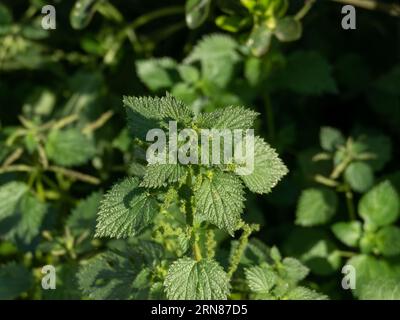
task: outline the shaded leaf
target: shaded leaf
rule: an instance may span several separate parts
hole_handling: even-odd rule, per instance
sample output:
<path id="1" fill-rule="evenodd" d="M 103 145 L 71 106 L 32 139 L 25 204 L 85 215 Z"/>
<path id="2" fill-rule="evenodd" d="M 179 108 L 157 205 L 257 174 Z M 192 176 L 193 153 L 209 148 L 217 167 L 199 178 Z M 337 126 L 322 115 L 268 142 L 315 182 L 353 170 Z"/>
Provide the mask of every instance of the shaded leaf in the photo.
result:
<path id="1" fill-rule="evenodd" d="M 150 225 L 154 217 L 158 212 L 156 200 L 143 189 L 139 187 L 139 180 L 136 178 L 128 178 L 114 185 L 105 195 L 101 203 L 97 220 L 96 233 L 96 237 L 124 238 L 137 235 L 140 231 Z"/>

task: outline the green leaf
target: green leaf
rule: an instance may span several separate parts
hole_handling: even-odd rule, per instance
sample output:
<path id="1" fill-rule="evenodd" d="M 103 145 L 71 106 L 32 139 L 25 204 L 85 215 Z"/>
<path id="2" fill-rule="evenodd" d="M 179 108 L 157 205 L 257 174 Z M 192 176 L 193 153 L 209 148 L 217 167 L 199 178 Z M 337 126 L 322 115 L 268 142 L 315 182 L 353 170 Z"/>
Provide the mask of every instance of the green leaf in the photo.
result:
<path id="1" fill-rule="evenodd" d="M 282 258 L 281 254 L 279 250 L 276 246 L 273 246 L 270 250 L 270 256 L 273 261 L 277 263 L 279 263 L 280 262 Z"/>
<path id="2" fill-rule="evenodd" d="M 143 189 L 139 187 L 139 180 L 136 178 L 128 178 L 113 186 L 111 190 L 105 195 L 102 201 L 98 215 L 96 230 L 96 237 L 126 238 L 137 235 L 141 230 L 149 226 L 158 211 L 156 200 Z"/>
<path id="3" fill-rule="evenodd" d="M 75 166 L 84 164 L 94 156 L 96 152 L 95 146 L 92 140 L 87 137 L 77 129 L 71 128 L 72 129 L 60 130 L 52 130 L 48 136 L 45 146 L 46 153 L 49 159 L 62 166 Z"/>
<path id="4" fill-rule="evenodd" d="M 32 193 L 25 193 L 21 199 L 13 215 L 0 222 L 0 234 L 4 236 L 7 239 L 20 240 L 25 244 L 29 245 L 35 237 L 39 235 L 40 233 L 44 218 L 47 211 L 47 204 L 40 202 Z"/>
<path id="5" fill-rule="evenodd" d="M 239 59 L 239 54 L 235 51 L 238 47 L 237 43 L 232 37 L 222 34 L 212 34 L 206 36 L 202 38 L 185 60 L 185 62 L 190 64 L 197 61 L 204 62 L 211 60 L 222 61 L 220 60 L 227 59 L 231 61 L 235 61 Z"/>
<path id="6" fill-rule="evenodd" d="M 226 300 L 230 290 L 228 275 L 216 261 L 209 259 L 205 259 L 198 261 L 185 257 L 174 262 L 170 267 L 164 282 L 168 299 L 175 300 Z"/>
<path id="7" fill-rule="evenodd" d="M 71 26 L 75 29 L 80 30 L 86 27 L 90 22 L 93 16 L 96 11 L 96 5 L 98 4 L 99 0 L 77 0 L 70 14 L 70 20 Z"/>
<path id="8" fill-rule="evenodd" d="M 374 177 L 372 169 L 369 165 L 364 162 L 357 161 L 359 162 L 352 162 L 346 169 L 344 175 L 345 180 L 349 183 L 350 187 L 355 191 L 362 193 L 365 192 L 371 188 L 374 182 Z"/>
<path id="9" fill-rule="evenodd" d="M 276 284 L 278 277 L 268 264 L 264 263 L 262 265 L 249 268 L 245 269 L 246 282 L 252 292 L 261 294 L 265 293 L 269 293 L 273 286 Z"/>
<path id="10" fill-rule="evenodd" d="M 367 163 L 376 171 L 382 170 L 386 164 L 391 158 L 392 154 L 392 143 L 390 138 L 384 135 L 377 133 L 373 132 L 364 137 L 363 137 L 354 143 L 354 145 L 358 145 L 362 152 L 366 152 L 371 153 L 375 156 L 374 159 L 368 160 Z"/>
<path id="11" fill-rule="evenodd" d="M 185 7 L 186 15 L 186 22 L 189 28 L 193 29 L 197 28 L 204 23 L 208 16 L 209 15 L 211 0 L 187 0 L 186 3 Z"/>
<path id="12" fill-rule="evenodd" d="M 126 110 L 127 114 L 127 121 L 128 127 L 130 131 L 134 136 L 139 138 L 145 141 L 148 131 L 154 128 L 160 128 L 160 120 L 161 120 L 159 111 L 156 105 L 151 105 L 153 104 L 146 105 L 147 100 L 143 98 L 128 97 L 124 97 L 124 105 L 128 107 Z"/>
<path id="13" fill-rule="evenodd" d="M 289 89 L 298 94 L 307 95 L 319 95 L 327 93 L 336 93 L 337 89 L 335 81 L 332 75 L 332 68 L 328 61 L 322 55 L 317 52 L 311 51 L 297 51 L 289 56 L 288 58 L 286 67 L 274 76 L 271 80 L 276 88 L 285 90 Z"/>
<path id="14" fill-rule="evenodd" d="M 298 260 L 294 258 L 289 257 L 285 257 L 282 262 L 283 266 L 284 267 L 282 276 L 283 278 L 291 283 L 296 284 L 307 276 L 309 272 L 309 268 L 305 266 Z"/>
<path id="15" fill-rule="evenodd" d="M 334 242 L 330 240 L 329 234 L 325 230 L 318 228 L 303 228 L 297 227 L 289 234 L 284 244 L 284 249 L 287 255 L 297 258 L 309 268 L 312 273 L 323 276 L 332 274 L 337 272 L 337 271 L 342 264 L 340 255 L 338 253 Z"/>
<path id="16" fill-rule="evenodd" d="M 179 74 L 183 81 L 189 84 L 193 84 L 197 82 L 199 80 L 200 76 L 198 69 L 196 67 L 189 65 L 182 64 L 178 66 L 178 70 Z"/>
<path id="17" fill-rule="evenodd" d="M 268 145 L 262 138 L 255 137 L 254 146 L 254 168 L 253 172 L 247 175 L 241 175 L 241 178 L 250 191 L 262 194 L 271 192 L 271 191 L 281 179 L 284 176 L 288 173 L 288 169 L 279 157 L 275 150 Z M 240 173 L 240 169 L 235 172 Z"/>
<path id="18" fill-rule="evenodd" d="M 77 235 L 81 235 L 85 232 L 89 232 L 90 239 L 92 238 L 95 232 L 97 214 L 102 196 L 101 192 L 95 192 L 86 198 L 78 202 L 78 205 L 73 209 L 71 214 L 68 218 L 66 224 L 70 229 L 73 234 Z"/>
<path id="19" fill-rule="evenodd" d="M 164 287 L 162 282 L 156 282 L 154 283 L 153 283 L 150 289 L 149 295 L 149 299 L 152 300 L 166 300 L 165 292 L 164 291 Z"/>
<path id="20" fill-rule="evenodd" d="M 284 42 L 288 42 L 295 41 L 301 38 L 302 32 L 302 26 L 301 22 L 293 17 L 288 16 L 278 20 L 276 27 L 274 31 L 274 35 L 281 41 Z"/>
<path id="21" fill-rule="evenodd" d="M 1 202 L 0 211 L 0 221 L 12 215 L 15 211 L 20 201 L 24 194 L 28 191 L 28 187 L 25 183 L 13 181 L 0 186 L 0 204 Z"/>
<path id="22" fill-rule="evenodd" d="M 399 284 L 399 275 L 398 271 L 394 268 L 385 260 L 378 259 L 372 256 L 366 255 L 356 255 L 350 259 L 347 263 L 355 268 L 356 272 L 356 289 L 352 292 L 358 297 L 362 297 L 365 289 L 368 293 L 368 297 L 371 298 L 374 296 L 378 297 L 379 295 L 378 290 L 373 291 L 372 288 L 378 289 L 379 286 L 372 286 L 371 283 L 372 281 L 376 283 L 375 281 L 383 283 L 389 280 L 394 280 Z"/>
<path id="23" fill-rule="evenodd" d="M 145 137 L 148 130 L 160 127 L 158 120 L 171 120 L 181 121 L 185 124 L 190 121 L 193 115 L 191 109 L 190 111 L 184 103 L 167 94 L 165 97 L 132 97 L 124 96 L 123 101 L 128 110 L 128 124 L 132 129 L 136 129 L 137 133 Z"/>
<path id="24" fill-rule="evenodd" d="M 287 299 L 290 300 L 328 300 L 328 297 L 313 290 L 305 287 L 299 286 L 290 291 L 287 295 Z"/>
<path id="25" fill-rule="evenodd" d="M 69 263 L 58 264 L 55 266 L 56 278 L 56 290 L 42 290 L 42 300 L 75 300 L 82 299 L 82 293 L 78 286 L 77 276 L 79 269 L 77 264 L 73 262 Z"/>
<path id="26" fill-rule="evenodd" d="M 225 173 L 218 171 L 214 171 L 208 176 L 203 178 L 200 186 L 195 192 L 194 196 L 196 212 L 195 216 L 198 221 L 206 221 L 215 225 L 219 228 L 225 230 L 232 235 L 237 228 L 240 221 L 240 216 L 243 211 L 245 198 L 242 184 L 239 178 L 230 173 Z"/>
<path id="27" fill-rule="evenodd" d="M 350 222 L 340 222 L 336 223 L 331 227 L 332 231 L 339 240 L 345 244 L 351 247 L 357 247 L 362 233 L 362 227 L 360 222 L 358 221 L 352 221 Z"/>
<path id="28" fill-rule="evenodd" d="M 144 299 L 148 297 L 148 292 L 150 284 L 150 278 L 149 269 L 146 268 L 137 252 L 133 251 L 123 252 L 124 253 L 106 252 L 101 254 L 89 260 L 86 264 L 81 267 L 77 276 L 79 285 L 83 293 L 92 299 L 101 300 L 112 299 L 110 300 L 121 299 Z"/>
<path id="29" fill-rule="evenodd" d="M 199 99 L 198 101 L 202 101 L 202 99 L 198 98 L 198 94 L 195 87 L 190 84 L 182 82 L 179 82 L 175 84 L 171 90 L 171 93 L 179 99 L 186 103 L 187 104 L 192 106 L 193 110 L 198 111 L 201 107 L 202 109 L 202 103 L 196 103 L 196 100 Z"/>
<path id="30" fill-rule="evenodd" d="M 326 223 L 332 218 L 336 211 L 337 205 L 337 198 L 336 194 L 332 190 L 323 188 L 311 188 L 303 191 L 300 197 L 297 208 L 296 213 L 296 224 L 309 227 Z"/>
<path id="31" fill-rule="evenodd" d="M 337 147 L 345 144 L 345 139 L 342 133 L 338 130 L 334 128 L 330 127 L 321 127 L 320 134 L 320 144 L 323 149 L 327 151 L 332 151 L 336 150 Z"/>
<path id="32" fill-rule="evenodd" d="M 247 266 L 251 266 L 255 264 L 260 264 L 266 261 L 269 257 L 268 255 L 269 249 L 263 242 L 255 238 L 251 238 L 248 243 L 242 256 L 240 263 Z M 232 245 L 230 254 L 231 258 L 233 257 L 235 250 L 237 246 L 233 244 L 236 242 L 232 242 Z"/>
<path id="33" fill-rule="evenodd" d="M 254 56 L 259 57 L 263 56 L 269 50 L 271 43 L 273 32 L 267 26 L 263 25 L 257 25 L 255 26 L 254 26 L 251 32 L 247 41 L 247 46 L 251 51 L 251 52 Z"/>
<path id="34" fill-rule="evenodd" d="M 232 38 L 222 34 L 214 34 L 203 37 L 184 61 L 184 62 L 190 64 L 199 61 L 201 64 L 202 75 L 204 79 L 220 88 L 225 87 L 231 79 L 234 69 L 234 65 L 239 59 L 239 54 L 237 53 L 238 43 Z"/>
<path id="35" fill-rule="evenodd" d="M 186 175 L 187 171 L 186 167 L 178 164 L 153 164 L 146 167 L 146 172 L 140 185 L 140 186 L 148 188 L 158 188 L 164 185 L 164 184 L 168 184 L 179 181 L 181 179 Z"/>
<path id="36" fill-rule="evenodd" d="M 170 88 L 174 83 L 174 72 L 176 72 L 177 63 L 173 59 L 169 58 L 150 58 L 152 59 L 140 60 L 136 60 L 136 65 L 137 73 L 140 79 L 150 90 L 155 91 L 165 88 Z"/>
<path id="37" fill-rule="evenodd" d="M 220 28 L 229 32 L 237 32 L 249 24 L 250 20 L 250 19 L 235 15 L 231 16 L 222 15 L 218 17 L 217 17 L 215 21 L 216 25 Z"/>
<path id="38" fill-rule="evenodd" d="M 42 29 L 41 22 L 42 19 L 34 19 L 30 25 L 28 25 L 22 26 L 21 34 L 26 38 L 32 40 L 42 40 L 48 37 L 49 35 L 49 30 Z"/>
<path id="39" fill-rule="evenodd" d="M 400 228 L 395 226 L 386 226 L 381 229 L 377 232 L 375 240 L 377 248 L 382 255 L 387 256 L 394 256 L 400 254 Z"/>
<path id="40" fill-rule="evenodd" d="M 258 117 L 259 113 L 249 109 L 243 107 L 239 107 L 229 106 L 212 112 L 204 113 L 200 114 L 197 119 L 197 124 L 200 128 L 227 129 L 247 129 L 252 128 L 255 120 Z"/>
<path id="41" fill-rule="evenodd" d="M 400 286 L 399 279 L 375 279 L 369 281 L 363 285 L 361 293 L 359 298 L 362 300 L 400 300 Z"/>
<path id="42" fill-rule="evenodd" d="M 29 192 L 27 185 L 21 182 L 14 181 L 6 184 L 0 187 L 0 203 L 2 203 L 0 210 L 0 235 L 6 239 L 17 241 L 20 240 L 26 244 L 31 244 L 32 240 L 40 233 L 40 229 L 45 215 L 47 211 L 47 206 L 38 200 L 34 195 Z"/>
<path id="43" fill-rule="evenodd" d="M 368 224 L 378 226 L 383 226 L 388 225 L 394 222 L 397 218 L 399 214 L 399 196 L 394 188 L 389 181 L 384 181 L 376 186 L 363 196 L 360 201 L 358 206 L 358 210 L 360 215 L 364 220 Z"/>
<path id="44" fill-rule="evenodd" d="M 30 271 L 26 269 L 23 265 L 12 262 L 11 263 L 0 265 L 0 300 L 10 300 L 18 297 L 22 293 L 30 289 L 33 283 L 33 277 Z"/>

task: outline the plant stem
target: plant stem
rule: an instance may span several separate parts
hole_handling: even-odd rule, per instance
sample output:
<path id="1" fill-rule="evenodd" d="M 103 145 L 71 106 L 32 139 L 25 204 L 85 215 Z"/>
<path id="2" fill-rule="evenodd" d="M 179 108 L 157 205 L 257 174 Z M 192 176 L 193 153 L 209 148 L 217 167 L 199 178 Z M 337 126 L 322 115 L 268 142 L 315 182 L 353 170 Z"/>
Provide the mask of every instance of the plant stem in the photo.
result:
<path id="1" fill-rule="evenodd" d="M 56 166 L 49 166 L 47 170 L 52 172 L 59 173 L 65 176 L 92 184 L 98 185 L 101 181 L 97 178 L 80 172 L 65 168 Z"/>
<path id="2" fill-rule="evenodd" d="M 348 156 L 337 166 L 336 166 L 332 173 L 331 172 L 330 178 L 334 180 L 338 178 L 344 171 L 351 162 L 353 160 L 352 157 Z"/>
<path id="3" fill-rule="evenodd" d="M 196 261 L 200 261 L 202 258 L 201 250 L 199 245 L 197 237 L 196 238 L 197 234 L 195 237 L 196 237 L 193 247 L 195 259 Z"/>
<path id="4" fill-rule="evenodd" d="M 95 121 L 88 124 L 82 129 L 82 133 L 87 134 L 89 134 L 94 131 L 103 126 L 113 115 L 114 114 L 113 111 L 110 110 L 104 113 L 97 119 Z"/>
<path id="5" fill-rule="evenodd" d="M 184 12 L 184 7 L 180 6 L 170 6 L 172 7 L 168 7 L 145 14 L 135 19 L 132 23 L 128 24 L 127 28 L 131 28 L 136 29 L 148 23 L 153 20 L 169 15 L 180 14 Z"/>
<path id="6" fill-rule="evenodd" d="M 189 191 L 190 189 L 190 193 L 188 197 L 189 201 L 186 202 L 186 223 L 192 227 L 192 230 L 194 239 L 193 248 L 192 247 L 194 257 L 196 261 L 200 261 L 202 258 L 201 249 L 199 245 L 200 236 L 198 232 L 197 233 L 198 227 L 199 226 L 195 226 L 194 223 L 195 219 L 194 218 L 194 211 L 195 211 L 193 203 L 194 203 L 193 194 L 193 187 L 192 180 L 193 172 L 192 168 L 190 168 L 186 179 L 186 186 L 187 184 Z"/>
<path id="7" fill-rule="evenodd" d="M 78 120 L 79 118 L 78 114 L 73 114 L 68 116 L 67 116 L 57 121 L 52 127 L 54 130 L 60 129 Z"/>
<path id="8" fill-rule="evenodd" d="M 30 172 L 35 170 L 35 168 L 27 165 L 22 165 L 22 164 L 20 165 L 11 165 L 7 167 L 3 168 L 0 168 L 0 174 L 2 174 L 8 172 Z"/>
<path id="9" fill-rule="evenodd" d="M 305 0 L 305 2 L 303 6 L 297 13 L 295 16 L 296 21 L 297 20 L 299 20 L 303 19 L 312 7 L 316 1 L 317 0 Z"/>
<path id="10" fill-rule="evenodd" d="M 21 148 L 18 148 L 6 158 L 2 166 L 3 167 L 7 167 L 11 165 L 17 160 L 20 158 L 23 153 L 24 150 L 20 147 Z"/>
<path id="11" fill-rule="evenodd" d="M 346 199 L 346 203 L 350 219 L 351 220 L 356 220 L 356 216 L 355 211 L 353 200 L 353 194 L 348 184 L 346 182 L 345 189 L 346 187 L 345 195 Z"/>
<path id="12" fill-rule="evenodd" d="M 314 176 L 314 180 L 319 183 L 329 187 L 336 187 L 340 184 L 337 181 L 327 178 L 319 174 L 318 174 Z"/>
<path id="13" fill-rule="evenodd" d="M 357 254 L 355 252 L 347 251 L 337 250 L 337 252 L 338 252 L 340 256 L 345 257 L 351 258 L 352 257 Z"/>

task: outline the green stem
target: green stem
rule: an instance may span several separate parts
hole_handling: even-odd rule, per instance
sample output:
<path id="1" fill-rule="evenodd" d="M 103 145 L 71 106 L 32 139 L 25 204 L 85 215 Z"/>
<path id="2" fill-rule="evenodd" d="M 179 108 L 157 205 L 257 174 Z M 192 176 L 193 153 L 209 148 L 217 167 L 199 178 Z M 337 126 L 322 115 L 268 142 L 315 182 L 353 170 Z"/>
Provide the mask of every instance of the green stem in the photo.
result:
<path id="1" fill-rule="evenodd" d="M 340 256 L 350 258 L 356 255 L 356 253 L 354 252 L 349 251 L 345 251 L 337 250 L 337 252 L 338 252 Z"/>
<path id="2" fill-rule="evenodd" d="M 11 165 L 7 167 L 4 168 L 0 168 L 0 174 L 2 174 L 8 172 L 31 172 L 35 170 L 35 168 L 30 166 L 21 164 L 22 165 Z"/>
<path id="3" fill-rule="evenodd" d="M 310 10 L 316 1 L 317 0 L 305 0 L 305 2 L 303 6 L 297 13 L 295 16 L 296 21 L 297 20 L 300 20 L 304 18 Z"/>
<path id="4" fill-rule="evenodd" d="M 188 174 L 186 180 L 186 186 L 187 186 L 190 193 L 188 197 L 189 201 L 186 204 L 186 223 L 192 227 L 192 231 L 194 239 L 193 248 L 192 247 L 194 257 L 196 261 L 200 261 L 202 258 L 201 249 L 199 245 L 200 237 L 199 233 L 198 232 L 198 226 L 194 225 L 194 215 L 195 209 L 193 203 L 194 203 L 193 194 L 193 186 L 192 182 L 193 172 L 192 168 L 189 168 Z"/>
<path id="5" fill-rule="evenodd" d="M 61 174 L 61 175 L 69 177 L 69 178 L 78 180 L 95 185 L 100 184 L 101 181 L 97 178 L 93 176 L 69 169 L 63 167 L 55 166 L 49 166 L 46 171 L 50 171 L 52 172 Z"/>
<path id="6" fill-rule="evenodd" d="M 155 42 L 159 42 L 168 37 L 174 33 L 182 29 L 186 26 L 186 23 L 184 22 L 179 22 L 177 23 L 172 25 L 165 28 L 154 34 L 153 35 L 154 40 L 155 38 Z"/>
<path id="7" fill-rule="evenodd" d="M 347 183 L 345 187 L 346 189 L 345 191 L 346 203 L 350 219 L 351 220 L 356 220 L 356 215 L 353 200 L 353 194 L 348 184 Z"/>
<path id="8" fill-rule="evenodd" d="M 155 20 L 162 17 L 171 15 L 180 14 L 184 12 L 184 7 L 180 6 L 173 6 L 169 7 L 166 7 L 143 15 L 135 19 L 132 23 L 128 24 L 127 28 L 131 28 L 136 29 L 148 23 L 153 20 Z"/>
<path id="9" fill-rule="evenodd" d="M 193 246 L 194 256 L 196 261 L 200 261 L 202 258 L 201 250 L 199 244 L 199 238 L 198 240 L 197 235 L 195 235 L 195 241 Z"/>
<path id="10" fill-rule="evenodd" d="M 336 187 L 340 184 L 337 181 L 330 179 L 319 174 L 318 174 L 314 176 L 314 180 L 319 183 L 329 187 Z"/>
<path id="11" fill-rule="evenodd" d="M 336 166 L 330 176 L 330 178 L 334 180 L 338 178 L 344 171 L 351 162 L 353 160 L 351 156 L 347 156 L 338 166 Z"/>

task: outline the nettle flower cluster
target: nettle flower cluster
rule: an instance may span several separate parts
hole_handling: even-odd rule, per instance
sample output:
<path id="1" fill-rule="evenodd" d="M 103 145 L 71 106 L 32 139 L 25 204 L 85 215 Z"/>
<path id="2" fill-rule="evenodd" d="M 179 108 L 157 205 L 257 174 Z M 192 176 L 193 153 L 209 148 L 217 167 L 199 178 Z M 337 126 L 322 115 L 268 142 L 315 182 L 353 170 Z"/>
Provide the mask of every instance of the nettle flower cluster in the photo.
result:
<path id="1" fill-rule="evenodd" d="M 247 246 L 249 234 L 259 229 L 258 225 L 248 224 L 242 219 L 245 203 L 245 187 L 254 193 L 267 194 L 288 171 L 276 152 L 260 137 L 254 137 L 254 168 L 250 174 L 238 175 L 235 171 L 235 164 L 186 164 L 177 163 L 157 164 L 153 163 L 136 170 L 137 176 L 127 178 L 115 184 L 102 200 L 97 219 L 96 237 L 129 238 L 128 243 L 119 254 L 109 253 L 98 256 L 81 270 L 79 277 L 81 287 L 91 298 L 136 298 L 141 297 L 179 299 L 226 299 L 231 292 L 231 278 L 237 269 Z M 154 128 L 167 128 L 169 121 L 176 121 L 182 128 L 205 129 L 251 129 L 258 113 L 242 107 L 229 107 L 205 114 L 194 114 L 185 104 L 169 95 L 160 98 L 142 97 L 124 97 L 124 104 L 127 109 L 129 127 L 144 151 L 149 144 L 144 140 L 148 131 Z M 228 261 L 221 263 L 216 258 L 218 242 L 228 234 L 233 236 L 237 233 L 241 236 L 234 243 Z M 136 289 L 127 289 L 126 279 L 130 279 Z M 265 290 L 272 288 L 273 284 L 268 284 Z M 132 279 L 127 272 L 135 275 Z"/>

